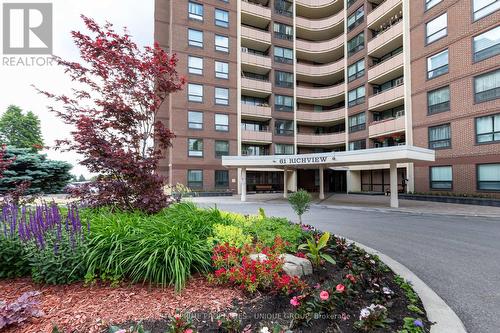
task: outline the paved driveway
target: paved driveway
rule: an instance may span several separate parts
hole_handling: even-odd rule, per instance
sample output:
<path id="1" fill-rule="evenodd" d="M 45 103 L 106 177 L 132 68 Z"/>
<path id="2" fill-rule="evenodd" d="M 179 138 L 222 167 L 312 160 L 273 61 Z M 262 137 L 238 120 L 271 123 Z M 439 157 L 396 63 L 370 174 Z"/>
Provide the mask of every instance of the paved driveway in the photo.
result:
<path id="1" fill-rule="evenodd" d="M 444 299 L 463 321 L 469 333 L 500 333 L 500 219 L 496 218 L 441 215 L 433 214 L 389 211 L 383 212 L 371 209 L 352 209 L 315 205 L 303 217 L 304 223 L 312 224 L 323 230 L 347 237 L 383 252 L 406 266 L 415 273 Z M 263 207 L 268 215 L 285 216 L 297 220 L 287 204 L 273 201 L 241 203 L 233 199 L 201 198 L 196 199 L 201 205 L 210 206 L 216 203 L 219 208 L 242 213 L 255 213 L 259 207 Z"/>

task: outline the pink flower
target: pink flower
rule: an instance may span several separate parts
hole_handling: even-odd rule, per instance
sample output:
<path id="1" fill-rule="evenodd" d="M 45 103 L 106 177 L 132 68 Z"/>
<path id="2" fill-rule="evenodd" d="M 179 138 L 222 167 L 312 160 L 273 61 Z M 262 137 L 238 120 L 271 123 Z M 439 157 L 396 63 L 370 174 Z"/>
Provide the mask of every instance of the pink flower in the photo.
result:
<path id="1" fill-rule="evenodd" d="M 297 307 L 301 304 L 300 303 L 297 297 L 295 296 L 290 300 L 290 304 L 295 307 Z"/>
<path id="2" fill-rule="evenodd" d="M 318 282 L 314 287 L 315 289 L 319 289 L 320 288 L 320 284 Z"/>
<path id="3" fill-rule="evenodd" d="M 336 291 L 340 293 L 344 292 L 345 288 L 346 287 L 342 284 L 338 284 L 336 287 Z"/>
<path id="4" fill-rule="evenodd" d="M 351 274 L 347 274 L 346 277 L 348 279 L 353 283 L 357 282 L 356 281 L 356 278 Z"/>
<path id="5" fill-rule="evenodd" d="M 186 333 L 193 333 L 193 330 L 189 328 L 190 329 L 187 329 L 183 332 Z"/>
<path id="6" fill-rule="evenodd" d="M 321 291 L 320 295 L 320 299 L 325 301 L 328 300 L 329 296 L 329 293 L 327 291 L 323 290 L 324 291 Z"/>

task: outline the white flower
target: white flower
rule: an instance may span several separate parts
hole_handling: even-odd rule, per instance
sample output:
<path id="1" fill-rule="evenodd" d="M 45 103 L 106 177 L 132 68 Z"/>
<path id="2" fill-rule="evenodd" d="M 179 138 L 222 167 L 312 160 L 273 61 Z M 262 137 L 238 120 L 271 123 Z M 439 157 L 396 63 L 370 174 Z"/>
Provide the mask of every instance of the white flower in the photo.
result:
<path id="1" fill-rule="evenodd" d="M 364 308 L 360 311 L 360 315 L 359 319 L 362 320 L 363 320 L 369 317 L 371 313 L 372 312 L 368 309 L 370 308 Z"/>
<path id="2" fill-rule="evenodd" d="M 268 327 L 264 327 L 258 332 L 263 333 L 270 333 L 270 331 Z"/>
<path id="3" fill-rule="evenodd" d="M 391 289 L 387 287 L 383 287 L 382 290 L 384 294 L 389 295 L 393 295 L 394 293 Z"/>

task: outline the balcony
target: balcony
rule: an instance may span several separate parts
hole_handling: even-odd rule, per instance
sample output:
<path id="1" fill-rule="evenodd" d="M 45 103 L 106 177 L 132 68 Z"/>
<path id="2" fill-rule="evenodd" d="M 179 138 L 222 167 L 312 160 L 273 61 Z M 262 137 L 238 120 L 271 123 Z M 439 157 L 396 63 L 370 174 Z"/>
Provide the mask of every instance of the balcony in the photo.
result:
<path id="1" fill-rule="evenodd" d="M 378 35 L 368 42 L 368 54 L 375 57 L 380 57 L 399 47 L 403 45 L 403 20 L 399 21 L 384 31 L 379 33 Z"/>
<path id="2" fill-rule="evenodd" d="M 370 138 L 388 135 L 391 134 L 403 131 L 405 131 L 405 116 L 400 116 L 402 117 L 387 119 L 373 123 L 369 127 L 369 136 Z"/>
<path id="3" fill-rule="evenodd" d="M 306 82 L 326 84 L 338 81 L 344 76 L 344 58 L 336 62 L 319 65 L 314 65 L 306 63 L 298 62 L 296 67 L 297 75 L 297 80 Z"/>
<path id="4" fill-rule="evenodd" d="M 271 9 L 262 5 L 245 1 L 241 1 L 241 20 L 243 24 L 249 24 L 260 28 L 264 28 L 268 25 L 271 20 Z"/>
<path id="5" fill-rule="evenodd" d="M 345 108 L 340 108 L 338 109 L 318 112 L 316 111 L 302 111 L 298 110 L 296 113 L 296 117 L 297 123 L 305 125 L 310 125 L 312 126 L 320 124 L 323 125 L 327 125 L 339 122 L 345 119 Z"/>
<path id="6" fill-rule="evenodd" d="M 242 118 L 253 120 L 271 119 L 272 117 L 271 112 L 271 107 L 269 106 L 262 106 L 247 104 L 241 104 L 241 112 Z"/>
<path id="7" fill-rule="evenodd" d="M 314 134 L 300 134 L 302 133 L 297 134 L 297 144 L 301 146 L 332 146 L 344 144 L 346 139 L 345 132 L 337 132 L 339 133 L 323 134 L 318 135 Z"/>
<path id="8" fill-rule="evenodd" d="M 404 99 L 405 86 L 402 84 L 390 89 L 385 90 L 377 94 L 370 97 L 368 101 L 368 109 L 374 111 L 380 111 L 391 108 L 396 106 L 401 105 Z"/>
<path id="9" fill-rule="evenodd" d="M 272 132 L 268 131 L 257 131 L 241 130 L 241 138 L 242 142 L 249 143 L 271 143 L 272 141 Z"/>
<path id="10" fill-rule="evenodd" d="M 333 15 L 339 12 L 343 7 L 343 0 L 297 0 L 296 5 L 297 17 L 305 17 L 315 19 Z"/>
<path id="11" fill-rule="evenodd" d="M 381 4 L 367 15 L 367 24 L 368 28 L 374 29 L 378 27 L 384 23 L 390 20 L 391 18 L 396 16 L 401 17 L 402 5 L 402 0 L 386 0 Z"/>
<path id="12" fill-rule="evenodd" d="M 262 30 L 245 26 L 241 26 L 241 46 L 250 48 L 261 51 L 266 51 L 271 44 L 271 35 L 269 31 Z"/>
<path id="13" fill-rule="evenodd" d="M 241 63 L 243 71 L 253 72 L 259 74 L 267 74 L 271 70 L 272 66 L 271 58 L 267 56 L 260 55 L 247 52 L 241 52 Z"/>
<path id="14" fill-rule="evenodd" d="M 272 85 L 270 81 L 266 81 L 247 78 L 242 77 L 241 80 L 242 94 L 251 96 L 262 97 L 266 97 L 270 95 L 272 91 Z"/>
<path id="15" fill-rule="evenodd" d="M 322 40 L 329 39 L 333 36 L 336 36 L 343 32 L 343 23 L 344 15 L 343 10 L 335 15 L 319 19 L 310 19 L 298 16 L 297 15 L 296 22 L 296 30 L 297 38 L 301 38 L 311 40 Z"/>
<path id="16" fill-rule="evenodd" d="M 296 89 L 297 101 L 301 103 L 313 104 L 322 105 L 332 105 L 341 101 L 344 99 L 344 83 L 342 83 L 337 85 L 324 87 L 315 87 L 297 86 Z"/>
<path id="17" fill-rule="evenodd" d="M 341 35 L 330 40 L 320 41 L 318 42 L 301 39 L 296 38 L 296 48 L 297 58 L 312 61 L 324 63 L 328 63 L 339 59 L 343 57 L 344 49 L 344 37 L 345 36 Z"/>
<path id="18" fill-rule="evenodd" d="M 403 75 L 404 56 L 402 52 L 374 66 L 369 68 L 368 73 L 368 82 L 375 84 L 380 84 L 394 79 Z"/>

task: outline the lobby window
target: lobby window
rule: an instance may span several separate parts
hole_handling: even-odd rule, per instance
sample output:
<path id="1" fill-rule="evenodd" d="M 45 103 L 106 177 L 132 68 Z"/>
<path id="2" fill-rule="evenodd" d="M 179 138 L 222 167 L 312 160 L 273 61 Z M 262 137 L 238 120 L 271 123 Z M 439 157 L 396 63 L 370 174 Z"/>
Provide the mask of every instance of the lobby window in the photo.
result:
<path id="1" fill-rule="evenodd" d="M 225 62 L 217 61 L 215 61 L 215 77 L 223 79 L 228 79 L 229 73 L 229 64 Z"/>
<path id="2" fill-rule="evenodd" d="M 190 188 L 199 189 L 203 187 L 203 170 L 188 170 L 187 177 L 187 186 Z"/>
<path id="3" fill-rule="evenodd" d="M 497 27 L 486 32 L 473 38 L 474 61 L 480 61 L 500 54 L 500 26 Z"/>
<path id="4" fill-rule="evenodd" d="M 229 131 L 229 116 L 226 114 L 215 114 L 215 130 L 218 131 L 222 131 L 226 132 Z"/>
<path id="5" fill-rule="evenodd" d="M 275 0 L 274 3 L 275 12 L 281 15 L 291 17 L 293 16 L 293 2 L 289 0 Z"/>
<path id="6" fill-rule="evenodd" d="M 438 125 L 440 126 L 429 127 L 429 149 L 442 149 L 451 147 L 451 131 L 450 124 Z"/>
<path id="7" fill-rule="evenodd" d="M 431 91 L 427 93 L 427 98 L 428 114 L 433 114 L 448 111 L 450 110 L 450 90 L 449 85 L 445 87 L 441 88 Z"/>
<path id="8" fill-rule="evenodd" d="M 498 99 L 500 98 L 500 70 L 495 70 L 497 71 L 487 73 L 474 78 L 474 92 L 475 96 L 474 98 L 476 103 L 486 102 L 487 101 Z"/>
<path id="9" fill-rule="evenodd" d="M 192 102 L 203 102 L 203 85 L 189 83 L 188 86 L 188 100 Z"/>
<path id="10" fill-rule="evenodd" d="M 215 104 L 220 105 L 229 105 L 229 89 L 227 88 L 216 87 L 215 90 Z"/>
<path id="11" fill-rule="evenodd" d="M 452 189 L 452 178 L 453 180 L 452 171 L 452 166 L 435 166 L 430 168 L 430 185 L 431 189 L 436 190 L 448 190 Z"/>
<path id="12" fill-rule="evenodd" d="M 188 72 L 191 74 L 203 75 L 203 58 L 200 57 L 188 56 Z"/>
<path id="13" fill-rule="evenodd" d="M 472 0 L 473 4 L 474 20 L 477 20 L 482 18 L 500 9 L 500 0 Z"/>
<path id="14" fill-rule="evenodd" d="M 448 73 L 449 69 L 449 59 L 448 54 L 449 56 L 448 50 L 446 50 L 427 58 L 427 74 L 428 80 L 439 76 Z"/>
<path id="15" fill-rule="evenodd" d="M 291 96 L 279 95 L 275 95 L 275 111 L 285 111 L 290 112 L 294 110 L 294 105 L 293 97 Z"/>
<path id="16" fill-rule="evenodd" d="M 191 129 L 196 129 L 200 130 L 203 129 L 203 114 L 202 112 L 194 111 L 188 111 L 188 128 Z"/>
<path id="17" fill-rule="evenodd" d="M 500 142 L 500 114 L 494 114 L 496 115 L 485 116 L 476 118 L 476 143 Z"/>
<path id="18" fill-rule="evenodd" d="M 203 32 L 198 30 L 192 29 L 188 29 L 188 45 L 198 47 L 203 47 Z"/>
<path id="19" fill-rule="evenodd" d="M 218 188 L 228 188 L 229 186 L 229 174 L 228 170 L 215 170 L 215 187 Z"/>
<path id="20" fill-rule="evenodd" d="M 362 32 L 355 37 L 348 41 L 347 45 L 348 55 L 348 56 L 352 56 L 353 55 L 364 48 L 364 33 Z"/>
<path id="21" fill-rule="evenodd" d="M 288 88 L 292 88 L 293 86 L 293 74 L 288 72 L 280 71 L 275 71 L 275 82 L 276 86 L 281 87 Z"/>
<path id="22" fill-rule="evenodd" d="M 191 19 L 202 21 L 203 21 L 203 15 L 204 9 L 203 5 L 195 2 L 189 1 L 188 6 L 188 17 Z"/>
<path id="23" fill-rule="evenodd" d="M 227 141 L 216 140 L 215 143 L 215 155 L 218 159 L 219 158 L 222 156 L 228 156 L 229 154 L 229 142 Z"/>
<path id="24" fill-rule="evenodd" d="M 274 22 L 273 27 L 274 36 L 279 39 L 290 40 L 294 39 L 293 38 L 293 27 L 285 24 Z"/>
<path id="25" fill-rule="evenodd" d="M 294 153 L 294 145 L 290 144 L 275 144 L 275 154 L 278 155 L 293 155 Z"/>
<path id="26" fill-rule="evenodd" d="M 365 64 L 364 59 L 361 60 L 353 64 L 348 67 L 348 82 L 352 82 L 358 78 L 363 77 L 365 73 Z"/>
<path id="27" fill-rule="evenodd" d="M 215 35 L 215 50 L 227 53 L 229 52 L 229 38 L 226 36 L 219 35 Z"/>
<path id="28" fill-rule="evenodd" d="M 215 25 L 222 27 L 229 27 L 229 12 L 225 10 L 219 9 L 215 9 Z"/>
<path id="29" fill-rule="evenodd" d="M 442 1 L 443 0 L 426 0 L 425 3 L 425 9 L 427 10 L 433 7 Z"/>
<path id="30" fill-rule="evenodd" d="M 349 16 L 347 20 L 347 30 L 348 32 L 352 30 L 363 22 L 364 16 L 364 8 L 362 5 L 361 7 L 357 9 L 354 13 Z"/>
<path id="31" fill-rule="evenodd" d="M 477 180 L 478 190 L 493 191 L 500 191 L 500 164 L 481 164 L 477 166 Z"/>
<path id="32" fill-rule="evenodd" d="M 188 141 L 188 156 L 191 157 L 203 157 L 203 139 L 195 138 L 189 138 Z"/>
<path id="33" fill-rule="evenodd" d="M 365 112 L 361 112 L 361 113 L 351 116 L 350 116 L 348 121 L 349 123 L 349 132 L 355 132 L 363 130 L 366 128 L 366 117 Z"/>
<path id="34" fill-rule="evenodd" d="M 349 142 L 348 150 L 350 151 L 366 149 L 366 140 L 356 140 L 358 141 L 353 141 Z"/>
<path id="35" fill-rule="evenodd" d="M 277 62 L 291 64 L 293 63 L 293 51 L 292 49 L 275 46 L 274 47 L 274 60 Z"/>
<path id="36" fill-rule="evenodd" d="M 294 133 L 294 124 L 293 120 L 276 120 L 275 123 L 275 131 L 276 135 L 287 136 L 292 136 Z"/>
<path id="37" fill-rule="evenodd" d="M 365 102 L 365 86 L 361 86 L 357 88 L 349 91 L 348 94 L 348 107 L 352 107 L 356 105 L 361 104 Z"/>
<path id="38" fill-rule="evenodd" d="M 426 43 L 429 44 L 442 38 L 446 36 L 447 34 L 447 13 L 445 13 L 440 16 L 434 19 L 426 24 Z"/>

